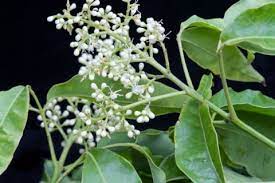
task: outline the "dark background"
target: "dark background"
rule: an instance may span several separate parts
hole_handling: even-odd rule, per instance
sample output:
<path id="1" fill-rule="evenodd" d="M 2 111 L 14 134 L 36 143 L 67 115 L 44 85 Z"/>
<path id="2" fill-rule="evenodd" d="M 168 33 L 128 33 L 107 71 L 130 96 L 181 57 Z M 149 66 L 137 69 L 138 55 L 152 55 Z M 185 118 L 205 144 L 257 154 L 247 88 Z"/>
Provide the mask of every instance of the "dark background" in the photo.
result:
<path id="1" fill-rule="evenodd" d="M 66 0 L 30 0 L 20 1 L 14 0 L 9 3 L 4 5 L 2 1 L 0 7 L 2 13 L 0 26 L 1 30 L 0 69 L 0 90 L 6 90 L 16 85 L 31 85 L 40 97 L 41 100 L 44 100 L 48 89 L 54 84 L 65 81 L 77 73 L 79 66 L 77 62 L 77 58 L 73 56 L 72 50 L 69 45 L 71 39 L 67 33 L 63 31 L 57 31 L 54 25 L 47 23 L 46 18 L 50 15 L 60 12 L 65 6 Z M 195 14 L 205 18 L 211 18 L 222 17 L 226 9 L 236 1 L 230 0 L 140 0 L 141 8 L 144 17 L 154 17 L 159 20 L 163 19 L 164 24 L 167 30 L 171 30 L 170 38 L 167 42 L 170 55 L 172 62 L 172 68 L 179 78 L 183 78 L 175 40 L 175 35 L 179 30 L 180 23 L 192 15 Z M 49 154 L 47 148 L 47 144 L 44 133 L 39 127 L 34 115 L 31 115 L 19 147 L 15 154 L 14 159 L 8 169 L 0 178 L 0 183 L 38 183 L 40 179 L 42 172 L 43 159 L 48 158 Z M 264 75 L 267 81 L 267 88 L 257 84 L 246 84 L 231 82 L 230 85 L 237 90 L 241 90 L 246 88 L 259 89 L 271 97 L 275 97 L 275 90 L 272 85 L 275 84 L 275 63 L 271 57 L 266 57 L 257 55 L 257 60 L 254 64 L 255 68 Z M 158 123 L 151 122 L 147 127 L 161 129 L 165 129 L 175 121 L 175 116 L 159 118 Z M 196 85 L 199 81 L 203 72 L 194 64 L 189 62 L 190 71 Z M 104 2 L 109 2 L 114 5 L 116 9 L 120 8 L 120 0 L 101 0 Z M 215 91 L 221 88 L 219 79 L 216 79 Z"/>

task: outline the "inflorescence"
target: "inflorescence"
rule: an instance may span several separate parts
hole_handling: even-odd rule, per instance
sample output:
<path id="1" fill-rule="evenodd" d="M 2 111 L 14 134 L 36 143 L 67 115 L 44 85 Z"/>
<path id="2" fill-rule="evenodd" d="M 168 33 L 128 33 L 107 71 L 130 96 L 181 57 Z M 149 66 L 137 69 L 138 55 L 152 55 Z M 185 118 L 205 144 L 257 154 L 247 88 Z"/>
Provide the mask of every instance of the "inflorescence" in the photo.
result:
<path id="1" fill-rule="evenodd" d="M 70 45 L 74 50 L 74 55 L 78 57 L 79 62 L 81 65 L 79 72 L 80 76 L 91 81 L 91 93 L 92 101 L 75 98 L 66 99 L 69 103 L 64 111 L 58 103 L 66 100 L 62 98 L 56 99 L 47 104 L 46 111 L 47 125 L 51 131 L 60 130 L 60 128 L 66 128 L 65 135 L 71 133 L 78 134 L 76 143 L 94 147 L 99 140 L 104 137 L 110 137 L 110 133 L 126 131 L 129 137 L 133 138 L 141 133 L 135 127 L 128 122 L 129 116 L 135 116 L 137 122 L 140 123 L 148 122 L 156 117 L 150 109 L 150 102 L 140 111 L 132 111 L 130 108 L 124 111 L 122 106 L 115 101 L 119 96 L 128 99 L 135 97 L 139 100 L 149 99 L 155 90 L 152 84 L 153 79 L 144 70 L 147 55 L 152 56 L 159 53 L 158 44 L 163 42 L 166 37 L 162 23 L 157 21 L 152 18 L 148 18 L 144 22 L 138 9 L 139 5 L 137 1 L 129 0 L 121 0 L 127 4 L 127 8 L 125 13 L 113 13 L 111 4 L 104 7 L 100 7 L 100 0 L 86 0 L 79 13 L 73 13 L 78 9 L 75 3 L 71 4 L 67 1 L 67 8 L 63 10 L 63 14 L 58 14 L 47 18 L 48 22 L 55 22 L 57 29 L 66 29 L 70 34 L 75 36 L 75 40 Z M 98 77 L 103 77 L 115 81 L 119 81 L 126 90 L 130 91 L 123 95 L 119 91 L 112 91 L 112 88 L 105 83 L 98 86 L 94 81 Z M 136 26 L 136 32 L 140 35 L 140 39 L 136 41 L 130 36 L 130 24 Z M 138 63 L 138 69 L 134 68 L 134 63 Z M 45 123 L 42 122 L 41 126 L 45 128 Z M 42 121 L 42 117 L 38 116 L 38 120 Z"/>

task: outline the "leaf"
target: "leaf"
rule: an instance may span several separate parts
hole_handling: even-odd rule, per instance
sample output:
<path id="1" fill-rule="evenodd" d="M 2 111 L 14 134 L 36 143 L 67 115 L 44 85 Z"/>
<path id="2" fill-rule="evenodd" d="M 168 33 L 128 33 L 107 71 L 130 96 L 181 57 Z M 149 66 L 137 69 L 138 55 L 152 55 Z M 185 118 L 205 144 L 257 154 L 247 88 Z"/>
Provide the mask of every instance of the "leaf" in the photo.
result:
<path id="1" fill-rule="evenodd" d="M 201 80 L 199 86 L 198 91 L 205 99 L 209 100 L 212 96 L 212 91 L 211 89 L 213 85 L 213 78 L 212 74 L 208 75 L 204 75 Z"/>
<path id="2" fill-rule="evenodd" d="M 225 27 L 222 33 L 221 38 L 223 45 L 236 45 L 249 50 L 260 53 L 270 55 L 275 55 L 275 0 L 243 0 L 232 6 L 226 13 L 225 16 Z"/>
<path id="3" fill-rule="evenodd" d="M 268 181 L 275 181 L 275 176 L 274 172 L 275 168 L 275 151 L 270 149 L 267 145 L 256 139 L 249 134 L 239 129 L 230 123 L 225 125 L 216 125 L 217 131 L 219 135 L 220 144 L 229 159 L 233 162 L 245 167 L 248 173 L 263 180 Z M 248 125 L 250 126 L 275 142 L 275 127 L 274 118 L 272 117 L 259 114 L 256 114 L 253 112 L 237 111 L 238 117 Z"/>
<path id="4" fill-rule="evenodd" d="M 136 144 L 149 148 L 153 155 L 161 155 L 159 156 L 165 157 L 173 153 L 174 153 L 174 145 L 170 138 L 169 139 L 169 135 L 167 132 L 156 130 L 151 129 L 144 131 L 138 136 L 136 140 Z"/>
<path id="5" fill-rule="evenodd" d="M 253 112 L 259 114 L 261 114 L 275 117 L 275 100 L 264 95 L 261 92 L 257 91 L 250 90 L 246 90 L 242 92 L 236 92 L 232 89 L 230 89 L 230 93 L 231 99 L 235 109 L 238 110 Z M 220 108 L 223 108 L 227 106 L 227 103 L 223 90 L 213 96 L 211 100 L 214 104 Z"/>
<path id="6" fill-rule="evenodd" d="M 0 92 L 0 175 L 5 171 L 12 159 L 15 151 L 23 134 L 24 129 L 27 121 L 28 116 L 29 104 L 29 98 L 28 87 L 19 86 L 14 88 L 13 88 L 8 91 L 4 91 Z"/>
<path id="7" fill-rule="evenodd" d="M 189 105 L 184 106 L 175 130 L 175 154 L 177 166 L 194 182 L 224 182 L 223 172 L 220 155 L 218 144 L 217 135 L 214 128 L 209 114 L 209 110 L 207 106 L 203 105 L 200 106 L 196 101 L 190 99 Z"/>
<path id="8" fill-rule="evenodd" d="M 118 144 L 114 144 L 106 147 L 110 148 L 113 147 L 129 147 L 137 151 L 143 155 L 147 160 L 150 168 L 153 180 L 153 183 L 165 183 L 166 179 L 166 176 L 163 170 L 157 166 L 157 165 L 154 160 L 153 156 L 150 151 L 151 150 L 146 147 L 143 147 L 133 143 L 120 143 Z"/>
<path id="9" fill-rule="evenodd" d="M 220 19 L 213 19 L 207 20 L 200 18 L 195 15 L 182 24 L 180 33 L 183 47 L 183 49 L 186 53 L 190 59 L 203 68 L 209 70 L 218 76 L 220 74 L 219 63 L 219 55 L 217 54 L 217 50 L 220 38 L 220 35 L 223 28 L 223 21 Z M 264 78 L 251 66 L 247 59 L 237 47 L 233 46 L 226 46 L 223 51 L 224 57 L 225 70 L 227 78 L 231 80 L 249 82 L 263 82 Z"/>
<path id="10" fill-rule="evenodd" d="M 97 147 L 103 147 L 109 145 L 121 143 L 134 143 L 135 141 L 135 139 L 131 138 L 129 138 L 126 132 L 116 132 L 118 133 L 114 133 L 109 137 L 102 138 L 99 142 L 98 141 Z"/>
<path id="11" fill-rule="evenodd" d="M 216 132 L 211 119 L 210 114 L 209 108 L 206 104 L 197 102 L 193 99 L 190 99 L 188 104 L 184 105 L 178 121 L 175 128 L 175 153 L 176 163 L 180 170 L 194 182 L 225 182 L 224 178 L 223 171 L 218 143 L 217 133 Z M 204 76 L 201 81 L 199 87 L 198 92 L 204 96 L 211 97 L 212 92 L 211 89 L 213 83 L 208 81 L 212 81 L 211 75 L 209 76 Z"/>
<path id="12" fill-rule="evenodd" d="M 42 181 L 45 182 L 50 182 L 51 178 L 53 175 L 54 170 L 54 166 L 53 162 L 49 160 L 45 160 L 44 165 L 44 169 L 42 177 Z"/>
<path id="13" fill-rule="evenodd" d="M 224 167 L 224 171 L 226 179 L 226 182 L 229 183 L 249 183 L 256 182 L 254 183 L 258 182 L 256 183 L 263 182 L 259 179 L 254 177 L 248 177 L 240 174 L 228 168 Z"/>
<path id="14" fill-rule="evenodd" d="M 91 101 L 93 100 L 91 97 L 92 90 L 90 86 L 93 81 L 86 80 L 82 81 L 82 76 L 76 76 L 64 83 L 58 84 L 54 86 L 50 89 L 48 93 L 47 98 L 49 100 L 59 97 L 80 97 L 90 99 Z M 180 96 L 172 97 L 157 101 L 152 102 L 150 105 L 151 110 L 157 115 L 161 115 L 171 113 L 180 112 L 182 105 L 186 100 L 185 94 Z M 116 82 L 110 79 L 97 76 L 93 82 L 97 84 L 97 85 L 101 85 L 101 83 L 107 83 L 113 91 L 121 90 L 120 93 L 124 96 L 121 96 L 115 101 L 121 105 L 131 104 L 138 101 L 137 97 L 133 97 L 130 99 L 126 99 L 124 95 L 130 91 L 125 89 L 124 88 L 119 81 Z M 155 93 L 151 96 L 158 96 L 178 91 L 158 82 L 153 82 L 155 89 Z"/>
<path id="15" fill-rule="evenodd" d="M 186 29 L 187 29 L 191 27 L 203 27 L 207 28 L 214 29 L 221 31 L 224 27 L 223 19 L 218 18 L 212 19 L 204 19 L 199 17 L 195 15 L 191 16 L 191 17 L 181 24 L 181 29 L 179 34 L 178 35 L 178 36 L 182 36 L 182 32 Z"/>
<path id="16" fill-rule="evenodd" d="M 161 162 L 160 167 L 165 173 L 166 175 L 166 181 L 169 182 L 179 180 L 183 180 L 188 179 L 181 171 L 177 166 L 175 160 L 175 156 L 176 155 L 172 154 L 168 156 Z"/>
<path id="17" fill-rule="evenodd" d="M 138 175 L 133 166 L 125 159 L 109 150 L 103 149 L 93 149 L 89 154 L 88 152 L 84 163 L 82 174 L 82 183 L 90 183 L 91 181 L 95 183 L 110 183 L 108 182 L 117 183 L 141 183 L 141 180 Z"/>

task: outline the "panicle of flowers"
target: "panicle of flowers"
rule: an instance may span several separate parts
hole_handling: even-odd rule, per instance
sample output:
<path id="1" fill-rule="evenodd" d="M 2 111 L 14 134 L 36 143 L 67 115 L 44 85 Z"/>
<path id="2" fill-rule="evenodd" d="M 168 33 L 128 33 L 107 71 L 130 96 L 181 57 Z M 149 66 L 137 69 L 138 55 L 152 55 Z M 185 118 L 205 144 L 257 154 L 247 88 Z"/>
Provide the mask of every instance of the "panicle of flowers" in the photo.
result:
<path id="1" fill-rule="evenodd" d="M 58 14 L 47 18 L 49 22 L 55 22 L 57 29 L 64 29 L 74 36 L 74 40 L 70 45 L 74 50 L 74 55 L 78 57 L 79 62 L 81 66 L 78 74 L 84 78 L 91 80 L 91 95 L 94 100 L 93 104 L 85 105 L 81 111 L 72 111 L 71 107 L 64 112 L 74 113 L 76 118 L 64 121 L 63 125 L 75 124 L 79 118 L 87 126 L 91 127 L 91 131 L 95 132 L 96 136 L 95 140 L 98 141 L 101 137 L 105 137 L 116 131 L 126 130 L 129 137 L 134 137 L 140 133 L 134 126 L 129 124 L 127 120 L 127 116 L 131 115 L 135 116 L 138 123 L 148 122 L 155 117 L 154 113 L 150 110 L 150 103 L 141 111 L 121 110 L 122 106 L 116 103 L 117 97 L 123 97 L 129 99 L 136 96 L 140 100 L 150 98 L 155 89 L 148 75 L 144 70 L 146 59 L 146 55 L 153 55 L 158 53 L 158 43 L 163 42 L 166 37 L 164 28 L 161 23 L 151 18 L 147 18 L 144 22 L 138 9 L 139 5 L 137 1 L 129 0 L 121 0 L 127 4 L 126 13 L 114 13 L 111 4 L 104 7 L 100 7 L 100 0 L 86 0 L 79 13 L 74 13 L 78 6 L 67 1 L 67 8 L 63 10 L 63 14 Z M 118 91 L 113 91 L 105 82 L 99 87 L 94 82 L 97 76 L 120 82 L 128 92 L 121 96 Z M 51 121 L 58 122 L 63 115 L 55 100 L 50 107 L 49 105 L 47 117 Z M 132 21 L 135 25 L 135 28 L 140 37 L 137 41 L 130 37 L 130 25 Z M 88 138 L 91 142 L 92 137 L 84 132 L 78 140 L 80 144 Z M 139 63 L 137 70 L 134 66 L 134 63 Z M 51 131 L 55 128 L 55 124 L 51 124 Z"/>

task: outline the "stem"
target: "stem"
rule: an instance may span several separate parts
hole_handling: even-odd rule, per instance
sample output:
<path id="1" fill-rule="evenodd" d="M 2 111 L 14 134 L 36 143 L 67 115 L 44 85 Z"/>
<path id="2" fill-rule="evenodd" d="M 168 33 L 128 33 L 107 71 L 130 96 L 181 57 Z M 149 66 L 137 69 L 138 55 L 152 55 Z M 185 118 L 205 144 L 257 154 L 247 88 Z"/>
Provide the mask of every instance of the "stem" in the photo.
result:
<path id="1" fill-rule="evenodd" d="M 58 176 L 59 172 L 59 168 L 58 163 L 55 152 L 52 138 L 48 128 L 47 120 L 46 118 L 44 109 L 40 103 L 38 98 L 37 97 L 35 93 L 30 86 L 29 89 L 31 95 L 35 101 L 36 104 L 39 110 L 39 112 L 42 117 L 43 121 L 45 125 L 45 130 L 49 147 L 50 148 L 50 152 L 51 158 L 53 162 L 55 168 L 54 169 L 53 179 Z"/>
<path id="2" fill-rule="evenodd" d="M 46 118 L 44 111 L 44 110 L 41 105 L 34 91 L 29 87 L 30 93 L 33 98 L 34 99 L 39 110 L 39 112 L 42 117 L 43 121 L 45 124 L 45 129 L 49 145 L 50 149 L 51 157 L 54 163 L 57 163 L 57 160 L 56 155 L 54 149 L 52 138 L 49 131 Z"/>
<path id="3" fill-rule="evenodd" d="M 31 106 L 29 108 L 30 111 L 40 114 L 40 111 L 37 109 Z"/>
<path id="4" fill-rule="evenodd" d="M 183 51 L 183 48 L 181 38 L 181 34 L 182 36 L 181 32 L 180 32 L 177 37 L 177 41 L 180 54 L 182 66 L 184 71 L 185 77 L 189 86 L 192 88 L 194 88 L 189 72 L 185 59 Z"/>
<path id="5" fill-rule="evenodd" d="M 58 179 L 56 183 L 57 183 L 61 182 L 64 177 L 66 176 L 77 167 L 82 164 L 84 157 L 84 155 L 81 155 L 75 162 L 70 165 L 69 166 L 69 167 Z"/>
<path id="6" fill-rule="evenodd" d="M 151 58 L 148 62 L 150 64 L 160 71 L 162 73 L 169 79 L 176 84 L 182 89 L 186 92 L 186 94 L 195 99 L 201 102 L 206 102 L 211 109 L 224 118 L 230 121 L 248 133 L 256 138 L 260 141 L 269 146 L 271 149 L 275 150 L 275 143 L 255 130 L 249 126 L 247 125 L 239 119 L 237 118 L 231 118 L 230 114 L 229 114 L 221 109 L 211 102 L 205 99 L 193 89 L 189 87 L 186 85 L 175 76 L 174 75 L 170 73 L 168 74 L 165 68 L 162 66 L 155 60 Z"/>
<path id="7" fill-rule="evenodd" d="M 234 119 L 232 122 L 243 130 L 251 135 L 261 142 L 265 143 L 268 146 L 272 149 L 275 150 L 275 143 L 271 140 L 263 135 L 257 131 L 253 129 L 253 128 L 246 124 L 244 122 L 237 118 L 238 119 Z"/>
<path id="8" fill-rule="evenodd" d="M 171 72 L 170 66 L 169 55 L 168 57 L 168 52 L 164 43 L 162 42 L 160 42 L 163 52 L 165 60 L 165 64 L 168 71 L 169 72 Z"/>
<path id="9" fill-rule="evenodd" d="M 258 132 L 240 120 L 238 118 L 236 114 L 230 99 L 229 93 L 225 77 L 225 72 L 222 72 L 223 76 L 223 83 L 225 86 L 225 90 L 227 89 L 226 93 L 230 107 L 230 115 L 209 101 L 204 99 L 198 92 L 193 89 L 194 88 L 191 79 L 187 66 L 185 61 L 182 46 L 181 39 L 180 37 L 181 33 L 178 35 L 177 40 L 180 51 L 181 59 L 186 79 L 189 86 L 185 84 L 174 75 L 170 73 L 152 57 L 150 57 L 141 50 L 137 48 L 129 41 L 119 35 L 108 29 L 102 26 L 93 23 L 86 20 L 82 20 L 89 26 L 95 27 L 105 31 L 111 36 L 132 48 L 136 48 L 133 50 L 144 58 L 148 59 L 147 63 L 148 63 L 154 67 L 169 79 L 186 92 L 186 94 L 197 100 L 201 102 L 205 102 L 206 101 L 210 108 L 215 112 L 220 115 L 224 118 L 231 121 L 245 131 L 270 147 L 275 150 L 275 143 Z M 224 71 L 223 62 L 223 57 L 220 62 L 221 71 Z"/>
<path id="10" fill-rule="evenodd" d="M 167 98 L 174 97 L 180 95 L 184 95 L 187 93 L 184 91 L 178 91 L 180 92 L 175 92 L 167 94 L 154 97 L 144 100 L 137 102 L 136 102 L 132 104 L 127 105 L 122 108 L 123 111 L 139 106 L 145 104 L 155 101 L 161 100 Z"/>
<path id="11" fill-rule="evenodd" d="M 66 134 L 60 125 L 61 124 L 56 124 L 56 126 L 59 132 L 65 141 L 69 140 L 68 139 Z"/>
<path id="12" fill-rule="evenodd" d="M 62 169 L 63 169 L 66 159 L 70 149 L 73 144 L 75 139 L 75 135 L 71 135 L 67 141 L 64 148 L 62 152 L 59 160 L 59 164 L 61 168 Z"/>
<path id="13" fill-rule="evenodd" d="M 219 57 L 220 57 L 219 61 L 220 73 L 221 78 L 223 87 L 224 88 L 224 92 L 227 102 L 231 120 L 237 119 L 238 118 L 233 105 L 231 99 L 229 92 L 228 85 L 227 85 L 225 69 L 224 67 L 223 52 L 221 49 L 219 52 Z"/>

